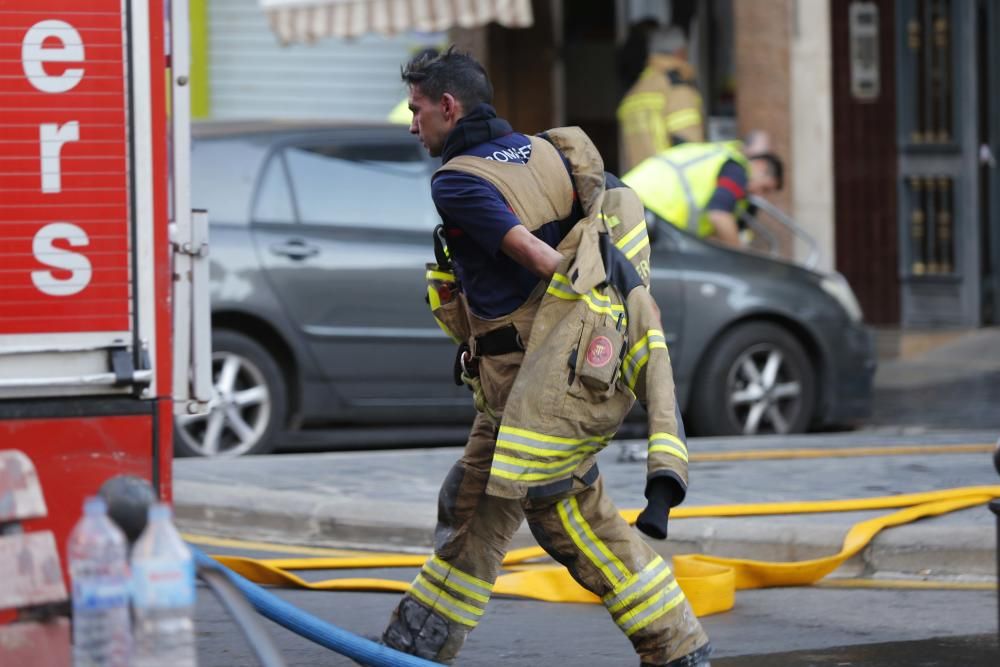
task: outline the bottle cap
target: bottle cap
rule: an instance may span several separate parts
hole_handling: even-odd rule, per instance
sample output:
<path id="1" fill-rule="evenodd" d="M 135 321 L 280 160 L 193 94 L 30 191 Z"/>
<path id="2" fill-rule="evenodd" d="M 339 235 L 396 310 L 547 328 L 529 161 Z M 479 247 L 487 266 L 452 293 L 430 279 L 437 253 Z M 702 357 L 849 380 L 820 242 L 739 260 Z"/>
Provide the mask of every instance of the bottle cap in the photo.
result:
<path id="1" fill-rule="evenodd" d="M 84 502 L 84 514 L 87 516 L 97 516 L 107 514 L 107 507 L 105 501 L 99 496 L 88 496 Z"/>
<path id="2" fill-rule="evenodd" d="M 172 516 L 172 511 L 170 505 L 165 503 L 155 503 L 149 507 L 148 514 L 148 518 L 150 521 L 155 520 L 170 520 Z"/>

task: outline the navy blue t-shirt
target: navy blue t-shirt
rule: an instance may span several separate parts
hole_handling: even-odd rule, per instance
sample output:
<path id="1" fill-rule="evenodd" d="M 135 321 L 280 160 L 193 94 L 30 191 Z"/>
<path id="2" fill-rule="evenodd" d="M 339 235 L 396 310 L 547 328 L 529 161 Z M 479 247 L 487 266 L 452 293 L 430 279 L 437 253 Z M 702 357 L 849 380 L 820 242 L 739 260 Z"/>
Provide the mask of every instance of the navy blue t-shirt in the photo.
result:
<path id="1" fill-rule="evenodd" d="M 735 214 L 738 203 L 746 197 L 748 180 L 747 169 L 734 160 L 728 160 L 721 166 L 716 187 L 704 210 L 716 210 Z"/>
<path id="2" fill-rule="evenodd" d="M 436 175 L 432 184 L 432 196 L 443 222 L 448 245 L 457 275 L 472 311 L 480 317 L 492 319 L 507 315 L 524 303 L 539 281 L 538 277 L 501 251 L 501 241 L 512 228 L 521 223 L 495 186 L 479 177 L 456 171 L 445 171 Z M 523 165 L 530 159 L 531 147 L 529 138 L 523 134 L 512 133 L 469 148 L 460 154 Z M 559 221 L 553 221 L 534 231 L 534 235 L 553 247 L 557 246 L 563 235 Z M 575 205 L 573 215 L 580 216 Z"/>

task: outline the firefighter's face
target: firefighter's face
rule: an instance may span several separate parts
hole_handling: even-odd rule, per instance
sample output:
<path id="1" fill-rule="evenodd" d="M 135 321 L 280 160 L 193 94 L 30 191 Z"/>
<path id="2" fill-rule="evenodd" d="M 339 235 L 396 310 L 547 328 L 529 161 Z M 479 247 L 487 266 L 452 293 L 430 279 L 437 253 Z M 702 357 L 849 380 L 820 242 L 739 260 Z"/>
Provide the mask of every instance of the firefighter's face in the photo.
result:
<path id="1" fill-rule="evenodd" d="M 441 155 L 444 143 L 447 136 L 455 126 L 462 114 L 460 105 L 450 93 L 446 93 L 436 100 L 430 98 L 423 94 L 418 86 L 411 84 L 408 105 L 413 115 L 409 131 L 413 134 L 418 135 L 422 144 L 426 147 L 431 157 L 437 157 Z"/>
<path id="2" fill-rule="evenodd" d="M 752 159 L 750 162 L 750 175 L 747 188 L 749 192 L 757 196 L 766 197 L 776 192 L 778 189 L 777 181 L 772 173 L 768 164 L 762 160 L 756 160 Z"/>

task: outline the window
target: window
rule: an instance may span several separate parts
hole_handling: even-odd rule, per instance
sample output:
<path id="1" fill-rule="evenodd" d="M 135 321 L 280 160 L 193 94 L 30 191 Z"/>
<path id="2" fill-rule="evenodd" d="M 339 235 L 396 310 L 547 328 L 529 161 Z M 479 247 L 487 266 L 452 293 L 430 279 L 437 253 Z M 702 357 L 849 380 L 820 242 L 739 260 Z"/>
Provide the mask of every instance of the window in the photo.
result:
<path id="1" fill-rule="evenodd" d="M 248 224 L 252 193 L 263 150 L 255 144 L 237 140 L 197 140 L 192 143 L 191 182 L 191 202 L 193 208 L 207 210 L 211 222 Z"/>
<path id="2" fill-rule="evenodd" d="M 305 223 L 388 229 L 431 230 L 440 221 L 431 201 L 429 169 L 414 145 L 395 146 L 377 145 L 369 151 L 356 146 L 348 147 L 325 146 L 288 148 L 284 153 L 301 222 Z M 378 159 L 414 155 L 418 160 L 398 160 Z"/>
<path id="3" fill-rule="evenodd" d="M 282 156 L 278 154 L 271 159 L 262 178 L 257 197 L 254 213 L 254 221 L 259 222 L 282 223 L 295 223 L 295 215 L 290 191 L 284 168 Z"/>

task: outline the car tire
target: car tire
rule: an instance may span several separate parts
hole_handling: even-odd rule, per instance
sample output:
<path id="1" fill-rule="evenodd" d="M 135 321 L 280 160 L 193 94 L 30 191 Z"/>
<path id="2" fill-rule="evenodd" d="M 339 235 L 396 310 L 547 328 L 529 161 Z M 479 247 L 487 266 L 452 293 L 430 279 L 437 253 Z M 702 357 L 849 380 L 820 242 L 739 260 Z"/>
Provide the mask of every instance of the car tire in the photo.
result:
<path id="1" fill-rule="evenodd" d="M 221 328 L 212 333 L 212 356 L 213 396 L 207 414 L 176 417 L 174 438 L 175 454 L 180 456 L 229 457 L 269 453 L 275 446 L 275 435 L 284 426 L 286 411 L 286 383 L 276 361 L 258 342 L 239 332 Z"/>
<path id="2" fill-rule="evenodd" d="M 816 407 L 817 374 L 802 345 L 787 329 L 768 322 L 750 322 L 738 326 L 726 332 L 709 348 L 699 369 L 689 410 L 693 431 L 702 436 L 718 436 L 793 433 L 804 432 L 812 421 Z"/>

